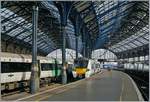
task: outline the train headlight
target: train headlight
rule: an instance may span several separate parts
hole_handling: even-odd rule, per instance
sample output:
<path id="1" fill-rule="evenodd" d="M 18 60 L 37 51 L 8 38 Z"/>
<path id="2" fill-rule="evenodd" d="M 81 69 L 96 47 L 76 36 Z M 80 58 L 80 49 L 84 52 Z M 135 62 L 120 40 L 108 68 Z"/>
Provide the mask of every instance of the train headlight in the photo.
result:
<path id="1" fill-rule="evenodd" d="M 78 77 L 77 76 L 77 74 L 74 70 L 72 73 L 74 78 Z"/>

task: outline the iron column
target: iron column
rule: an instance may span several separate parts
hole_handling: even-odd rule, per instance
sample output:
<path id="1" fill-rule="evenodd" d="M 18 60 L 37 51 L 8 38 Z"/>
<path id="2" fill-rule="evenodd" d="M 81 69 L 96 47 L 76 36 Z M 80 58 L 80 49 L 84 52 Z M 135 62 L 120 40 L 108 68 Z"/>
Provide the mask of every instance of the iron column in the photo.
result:
<path id="1" fill-rule="evenodd" d="M 142 64 L 142 72 L 144 72 L 144 68 L 146 60 L 146 55 L 142 56 L 144 57 L 144 60 Z"/>
<path id="2" fill-rule="evenodd" d="M 76 60 L 78 57 L 78 44 L 79 32 L 80 26 L 79 15 L 76 15 L 75 30 L 75 34 L 76 40 Z"/>
<path id="3" fill-rule="evenodd" d="M 83 57 L 85 57 L 85 27 L 83 30 L 83 37 L 82 35 L 83 43 Z"/>
<path id="4" fill-rule="evenodd" d="M 83 40 L 83 57 L 85 57 L 85 42 Z"/>
<path id="5" fill-rule="evenodd" d="M 65 34 L 66 36 L 65 32 L 66 34 L 65 30 L 65 26 L 62 26 L 62 41 L 63 39 L 62 44 L 63 42 L 62 49 L 62 67 L 63 65 L 62 72 L 62 84 L 66 84 L 67 83 L 67 79 L 66 68 L 67 68 L 66 63 L 66 52 L 65 48 L 66 44 L 66 39 Z"/>
<path id="6" fill-rule="evenodd" d="M 76 35 L 76 60 L 78 57 L 78 35 Z"/>
<path id="7" fill-rule="evenodd" d="M 38 7 L 37 6 L 33 6 L 32 21 L 32 60 L 31 75 L 30 86 L 30 90 L 31 94 L 32 94 L 36 93 L 39 89 L 39 76 L 38 72 L 39 72 L 37 60 L 37 33 L 38 19 Z"/>

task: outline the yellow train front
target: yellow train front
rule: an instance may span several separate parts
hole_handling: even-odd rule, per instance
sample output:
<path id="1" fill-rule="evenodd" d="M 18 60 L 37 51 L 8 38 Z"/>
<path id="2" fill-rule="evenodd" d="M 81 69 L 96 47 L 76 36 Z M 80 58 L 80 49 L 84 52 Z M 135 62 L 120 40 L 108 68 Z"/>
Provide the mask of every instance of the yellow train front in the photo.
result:
<path id="1" fill-rule="evenodd" d="M 87 78 L 94 74 L 95 74 L 101 71 L 100 68 L 100 64 L 97 60 L 82 58 L 77 58 L 79 59 L 75 59 L 74 62 L 74 67 L 72 73 L 74 78 Z"/>
<path id="2" fill-rule="evenodd" d="M 73 74 L 74 78 L 85 78 L 85 75 L 88 70 L 87 66 L 88 68 L 88 59 L 84 59 L 80 58 L 79 59 L 75 59 L 74 61 L 74 65 Z"/>

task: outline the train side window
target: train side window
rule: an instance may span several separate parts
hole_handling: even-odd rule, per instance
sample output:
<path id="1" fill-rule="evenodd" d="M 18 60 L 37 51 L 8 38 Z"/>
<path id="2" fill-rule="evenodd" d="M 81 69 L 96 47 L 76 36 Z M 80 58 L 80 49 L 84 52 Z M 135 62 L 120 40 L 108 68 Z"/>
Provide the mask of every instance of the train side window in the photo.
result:
<path id="1" fill-rule="evenodd" d="M 41 66 L 41 70 L 44 71 L 45 69 L 45 64 L 42 63 Z"/>
<path id="2" fill-rule="evenodd" d="M 58 64 L 58 69 L 61 69 L 62 65 L 60 64 Z"/>
<path id="3" fill-rule="evenodd" d="M 25 72 L 31 71 L 31 64 L 29 63 L 24 63 L 24 64 L 23 68 Z"/>
<path id="4" fill-rule="evenodd" d="M 43 64 L 42 62 L 41 67 L 42 71 L 45 71 L 46 69 L 47 68 L 45 63 Z"/>
<path id="5" fill-rule="evenodd" d="M 49 68 L 50 70 L 54 70 L 55 68 L 55 64 L 49 64 Z"/>
<path id="6" fill-rule="evenodd" d="M 53 64 L 43 63 L 42 62 L 41 67 L 42 71 L 52 70 L 53 68 Z"/>
<path id="7" fill-rule="evenodd" d="M 1 65 L 1 73 L 8 73 L 9 71 L 9 64 L 5 63 L 7 62 L 2 62 Z"/>
<path id="8" fill-rule="evenodd" d="M 1 72 L 4 73 L 17 72 L 24 72 L 32 70 L 31 69 L 31 64 L 29 63 L 25 63 L 11 62 L 2 62 L 1 67 Z"/>

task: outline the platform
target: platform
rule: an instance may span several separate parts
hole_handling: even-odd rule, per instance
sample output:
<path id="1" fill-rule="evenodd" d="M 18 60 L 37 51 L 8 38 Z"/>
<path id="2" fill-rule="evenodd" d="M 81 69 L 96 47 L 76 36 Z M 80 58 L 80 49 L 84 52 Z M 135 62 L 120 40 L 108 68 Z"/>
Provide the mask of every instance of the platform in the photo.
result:
<path id="1" fill-rule="evenodd" d="M 30 101 L 36 100 L 39 101 L 142 101 L 143 99 L 133 80 L 126 74 L 122 72 L 118 71 L 112 71 L 102 70 L 102 72 L 92 76 L 91 78 L 81 80 L 67 85 L 61 86 L 57 88 L 52 90 L 48 90 L 45 92 L 40 93 L 27 97 L 20 99 L 17 100 Z"/>

